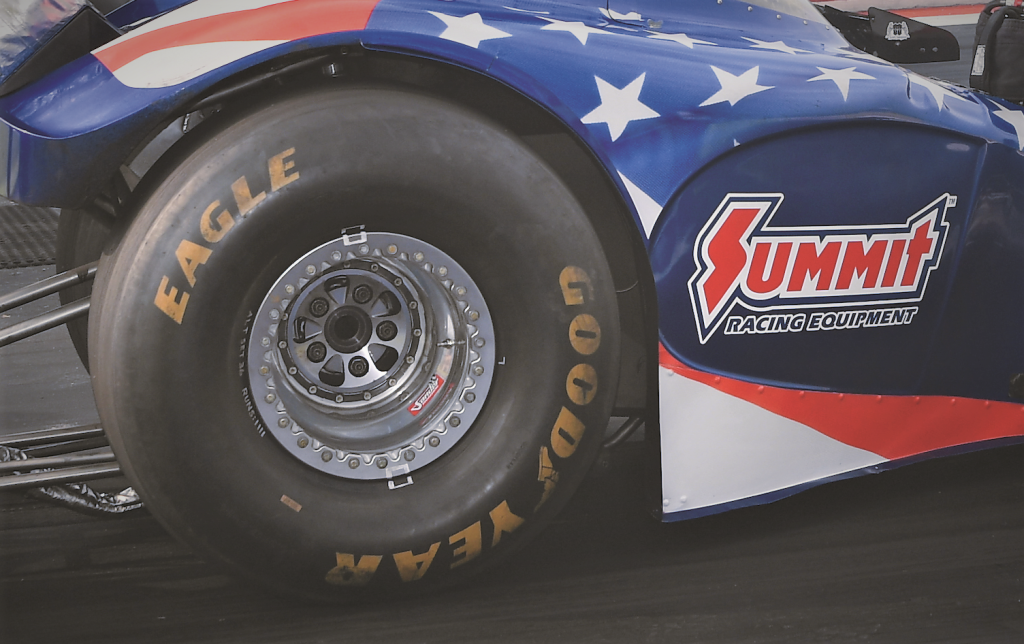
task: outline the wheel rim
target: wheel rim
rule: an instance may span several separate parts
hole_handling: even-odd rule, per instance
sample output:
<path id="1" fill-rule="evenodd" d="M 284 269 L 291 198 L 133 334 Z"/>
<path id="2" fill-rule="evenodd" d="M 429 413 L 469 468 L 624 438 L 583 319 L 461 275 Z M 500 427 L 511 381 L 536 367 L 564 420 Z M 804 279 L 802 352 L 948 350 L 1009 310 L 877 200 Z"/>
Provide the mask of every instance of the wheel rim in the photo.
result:
<path id="1" fill-rule="evenodd" d="M 399 234 L 359 232 L 330 241 L 298 258 L 271 286 L 255 315 L 246 345 L 249 392 L 245 398 L 253 420 L 303 463 L 334 477 L 367 480 L 391 479 L 412 472 L 443 456 L 471 429 L 490 390 L 495 361 L 493 324 L 486 303 L 474 281 L 458 262 L 431 244 Z"/>

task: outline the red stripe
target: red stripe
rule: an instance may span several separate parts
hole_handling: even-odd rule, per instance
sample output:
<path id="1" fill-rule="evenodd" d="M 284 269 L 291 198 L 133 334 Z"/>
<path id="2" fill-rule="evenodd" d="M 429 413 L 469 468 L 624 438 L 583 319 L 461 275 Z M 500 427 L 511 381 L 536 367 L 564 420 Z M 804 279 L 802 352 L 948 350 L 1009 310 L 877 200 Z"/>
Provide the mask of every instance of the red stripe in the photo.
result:
<path id="1" fill-rule="evenodd" d="M 840 442 L 869 451 L 889 459 L 902 458 L 930 451 L 984 440 L 1024 435 L 1024 406 L 1011 403 L 940 396 L 887 396 L 804 391 L 760 385 L 698 371 L 679 362 L 662 346 L 660 350 L 660 365 L 676 373 L 810 427 Z"/>
<path id="2" fill-rule="evenodd" d="M 97 53 L 96 57 L 112 72 L 148 53 L 172 47 L 230 41 L 291 41 L 329 33 L 365 29 L 371 14 L 380 0 L 293 0 L 288 2 L 247 10 L 215 15 L 168 26 L 136 37 L 127 39 Z"/>

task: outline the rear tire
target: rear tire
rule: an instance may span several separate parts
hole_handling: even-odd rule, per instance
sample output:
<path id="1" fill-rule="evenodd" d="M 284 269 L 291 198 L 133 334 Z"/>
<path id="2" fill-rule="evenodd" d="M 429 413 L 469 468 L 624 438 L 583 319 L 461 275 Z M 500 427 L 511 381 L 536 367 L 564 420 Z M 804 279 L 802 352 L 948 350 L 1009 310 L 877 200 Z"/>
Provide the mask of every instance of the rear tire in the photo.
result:
<path id="1" fill-rule="evenodd" d="M 597 454 L 614 397 L 619 357 L 616 298 L 608 266 L 584 212 L 559 179 L 515 138 L 478 115 L 434 98 L 379 87 L 308 92 L 214 124 L 142 185 L 139 211 L 117 250 L 101 263 L 90 321 L 90 350 L 99 412 L 123 468 L 153 514 L 195 549 L 270 587 L 309 596 L 348 596 L 378 589 L 416 589 L 451 582 L 484 569 L 537 532 L 571 496 Z"/>

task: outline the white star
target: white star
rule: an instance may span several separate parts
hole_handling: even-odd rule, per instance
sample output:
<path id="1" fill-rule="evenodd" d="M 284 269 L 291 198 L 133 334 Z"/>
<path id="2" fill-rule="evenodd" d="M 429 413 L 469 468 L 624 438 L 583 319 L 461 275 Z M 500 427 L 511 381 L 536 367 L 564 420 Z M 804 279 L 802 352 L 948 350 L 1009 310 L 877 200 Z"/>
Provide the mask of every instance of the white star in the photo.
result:
<path id="1" fill-rule="evenodd" d="M 582 45 L 586 45 L 589 34 L 608 34 L 603 30 L 588 26 L 582 22 L 569 22 L 547 18 L 541 18 L 552 24 L 541 28 L 542 30 L 559 31 L 570 33 L 577 38 Z"/>
<path id="2" fill-rule="evenodd" d="M 804 50 L 794 48 L 787 45 L 782 41 L 768 42 L 746 37 L 744 39 L 755 44 L 750 49 L 760 49 L 776 51 L 793 55 L 800 53 L 810 54 L 811 52 Z"/>
<path id="3" fill-rule="evenodd" d="M 944 97 L 947 96 L 970 102 L 963 97 L 947 89 L 941 85 L 928 79 L 914 73 L 908 73 L 909 81 L 913 84 L 919 85 L 931 93 L 937 104 L 937 107 L 941 110 L 944 106 Z"/>
<path id="4" fill-rule="evenodd" d="M 643 73 L 622 89 L 617 88 L 595 75 L 595 79 L 601 100 L 601 105 L 589 113 L 582 117 L 581 121 L 586 124 L 594 124 L 603 123 L 607 125 L 612 141 L 616 141 L 630 122 L 658 117 L 661 115 L 639 101 L 639 96 L 647 73 Z"/>
<path id="5" fill-rule="evenodd" d="M 611 20 L 632 21 L 637 21 L 642 20 L 641 14 L 632 11 L 626 14 L 622 14 L 615 11 L 604 8 L 600 8 L 600 12 L 606 17 Z"/>
<path id="6" fill-rule="evenodd" d="M 675 42 L 691 49 L 693 49 L 695 44 L 714 46 L 717 44 L 715 43 L 689 38 L 685 33 L 678 33 L 674 34 L 662 33 L 647 31 L 651 34 L 648 38 L 664 40 Z"/>
<path id="7" fill-rule="evenodd" d="M 493 27 L 484 24 L 480 13 L 475 13 L 462 17 L 451 16 L 432 11 L 427 12 L 443 21 L 447 27 L 440 35 L 441 38 L 455 42 L 475 48 L 479 48 L 480 43 L 485 40 L 510 37 L 510 34 Z"/>
<path id="8" fill-rule="evenodd" d="M 659 204 L 652 198 L 627 178 L 622 172 L 617 172 L 633 202 L 641 221 L 645 234 L 649 237 L 653 228 L 663 209 L 663 205 Z"/>
<path id="9" fill-rule="evenodd" d="M 840 91 L 845 101 L 847 100 L 849 92 L 850 81 L 859 79 L 866 80 L 874 80 L 874 77 L 855 71 L 855 67 L 848 68 L 839 70 L 817 67 L 823 73 L 815 78 L 808 79 L 808 82 L 829 80 L 834 82 Z"/>
<path id="10" fill-rule="evenodd" d="M 994 114 L 1011 125 L 1015 129 L 1018 141 L 1019 150 L 1024 152 L 1024 112 L 1017 110 L 1009 110 L 1000 105 L 998 110 Z"/>
<path id="11" fill-rule="evenodd" d="M 700 107 L 712 105 L 728 101 L 732 107 L 744 98 L 753 94 L 773 88 L 773 86 L 761 86 L 757 84 L 759 70 L 759 66 L 754 67 L 739 76 L 735 76 L 716 67 L 710 66 L 721 86 L 720 90 L 703 102 Z"/>

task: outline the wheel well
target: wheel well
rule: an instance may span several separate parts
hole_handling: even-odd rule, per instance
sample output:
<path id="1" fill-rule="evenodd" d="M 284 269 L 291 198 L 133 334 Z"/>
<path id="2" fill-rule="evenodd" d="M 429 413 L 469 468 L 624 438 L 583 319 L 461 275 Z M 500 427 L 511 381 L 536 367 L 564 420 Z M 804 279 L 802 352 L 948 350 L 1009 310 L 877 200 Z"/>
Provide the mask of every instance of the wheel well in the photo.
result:
<path id="1" fill-rule="evenodd" d="M 611 267 L 619 300 L 620 324 L 623 333 L 620 378 L 614 414 L 645 417 L 652 431 L 657 421 L 657 309 L 653 278 L 642 238 L 619 191 L 597 158 L 570 128 L 540 105 L 508 86 L 476 72 L 441 62 L 404 55 L 346 47 L 335 50 L 311 52 L 256 68 L 218 84 L 208 94 L 151 134 L 133 153 L 122 167 L 117 182 L 130 191 L 162 155 L 206 119 L 224 118 L 245 104 L 244 98 L 258 92 L 265 99 L 268 93 L 283 92 L 328 83 L 381 83 L 428 93 L 485 115 L 519 137 L 535 153 L 551 167 L 580 202 L 598 236 Z"/>

